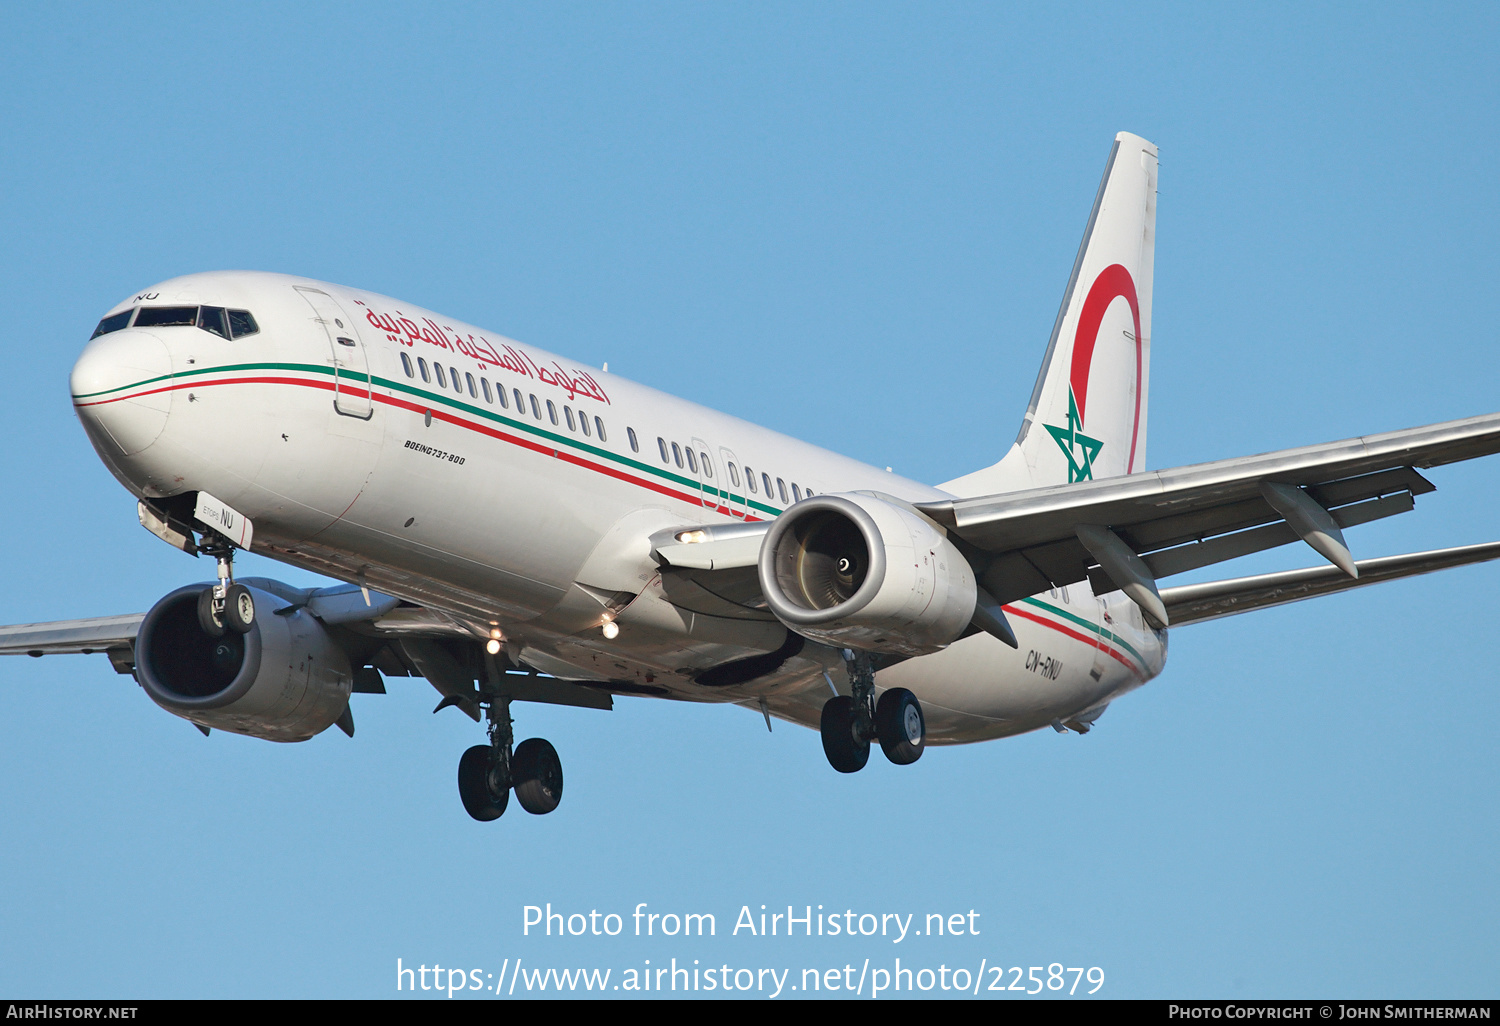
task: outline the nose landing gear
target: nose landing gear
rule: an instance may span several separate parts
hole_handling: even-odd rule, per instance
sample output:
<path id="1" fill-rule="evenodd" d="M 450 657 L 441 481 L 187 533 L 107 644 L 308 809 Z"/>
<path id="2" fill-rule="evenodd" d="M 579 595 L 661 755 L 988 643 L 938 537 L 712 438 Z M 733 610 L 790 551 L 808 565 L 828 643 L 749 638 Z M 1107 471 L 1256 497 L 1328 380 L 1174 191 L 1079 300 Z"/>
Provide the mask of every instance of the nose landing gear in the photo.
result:
<path id="1" fill-rule="evenodd" d="M 252 629 L 255 617 L 254 598 L 247 587 L 233 583 L 232 563 L 234 547 L 226 541 L 205 532 L 205 541 L 198 549 L 217 558 L 218 584 L 203 590 L 199 597 L 197 613 L 201 628 L 209 637 L 222 637 L 228 630 L 243 635 Z"/>
<path id="2" fill-rule="evenodd" d="M 924 749 L 925 721 L 918 698 L 906 688 L 893 688 L 882 694 L 878 704 L 874 702 L 874 671 L 868 654 L 844 650 L 852 692 L 851 696 L 837 695 L 826 702 L 821 713 L 820 731 L 825 754 L 833 768 L 842 773 L 853 773 L 863 768 L 868 760 L 871 741 L 878 740 L 888 759 L 896 765 L 907 765 L 919 760 Z"/>
<path id="3" fill-rule="evenodd" d="M 508 698 L 490 695 L 485 703 L 490 743 L 469 748 L 459 760 L 458 785 L 461 800 L 470 817 L 482 822 L 497 820 L 506 810 L 512 789 L 523 810 L 539 816 L 557 809 L 562 796 L 563 780 L 560 760 L 553 746 L 542 738 L 527 739 L 513 749 L 513 733 Z"/>

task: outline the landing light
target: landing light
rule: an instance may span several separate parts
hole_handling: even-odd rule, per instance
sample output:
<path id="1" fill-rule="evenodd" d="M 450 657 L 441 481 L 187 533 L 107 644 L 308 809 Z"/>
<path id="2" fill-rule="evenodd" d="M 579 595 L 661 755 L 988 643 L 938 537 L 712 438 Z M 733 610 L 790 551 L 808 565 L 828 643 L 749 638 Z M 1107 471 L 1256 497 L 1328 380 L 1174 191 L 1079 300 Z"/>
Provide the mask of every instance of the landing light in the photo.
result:
<path id="1" fill-rule="evenodd" d="M 615 639 L 619 634 L 619 628 L 617 624 L 612 621 L 607 621 L 602 624 L 601 630 L 604 637 L 609 640 Z"/>
<path id="2" fill-rule="evenodd" d="M 491 655 L 498 655 L 501 650 L 501 641 L 494 639 L 487 642 L 486 651 Z"/>
<path id="3" fill-rule="evenodd" d="M 707 532 L 703 530 L 691 530 L 677 533 L 676 540 L 680 543 L 689 544 L 706 542 L 708 538 Z"/>

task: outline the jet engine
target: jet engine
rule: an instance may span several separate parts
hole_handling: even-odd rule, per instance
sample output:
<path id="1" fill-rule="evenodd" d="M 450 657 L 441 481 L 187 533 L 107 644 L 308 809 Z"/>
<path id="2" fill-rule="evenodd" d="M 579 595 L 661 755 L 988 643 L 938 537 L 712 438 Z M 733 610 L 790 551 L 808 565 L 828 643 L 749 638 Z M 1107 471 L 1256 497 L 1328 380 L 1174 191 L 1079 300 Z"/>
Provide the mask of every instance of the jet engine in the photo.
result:
<path id="1" fill-rule="evenodd" d="M 136 677 L 157 705 L 198 725 L 281 742 L 304 741 L 335 723 L 347 708 L 353 680 L 347 655 L 312 614 L 263 590 L 250 587 L 256 611 L 248 633 L 228 632 L 213 638 L 200 626 L 197 607 L 206 583 L 177 589 L 159 601 L 144 617 L 136 639 Z"/>
<path id="2" fill-rule="evenodd" d="M 795 504 L 774 521 L 761 546 L 758 567 L 760 584 L 770 610 L 792 630 L 825 645 L 912 656 L 938 651 L 957 639 L 969 625 L 975 611 L 977 594 L 974 571 L 939 526 L 903 504 L 862 494 L 818 495 Z"/>

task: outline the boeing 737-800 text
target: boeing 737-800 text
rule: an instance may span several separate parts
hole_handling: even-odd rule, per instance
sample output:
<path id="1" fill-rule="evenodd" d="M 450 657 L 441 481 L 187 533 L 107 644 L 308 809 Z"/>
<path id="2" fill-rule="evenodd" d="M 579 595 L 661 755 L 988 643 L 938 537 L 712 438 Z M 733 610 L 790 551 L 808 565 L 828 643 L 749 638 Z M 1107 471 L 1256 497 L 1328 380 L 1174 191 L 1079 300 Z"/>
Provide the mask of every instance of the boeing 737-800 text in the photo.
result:
<path id="1" fill-rule="evenodd" d="M 217 560 L 218 580 L 175 589 L 143 614 L 0 628 L 0 653 L 102 652 L 163 708 L 198 725 L 279 741 L 302 741 L 336 724 L 352 736 L 351 691 L 383 692 L 385 676 L 425 676 L 448 705 L 488 724 L 488 741 L 464 752 L 457 773 L 463 806 L 478 820 L 498 818 L 512 793 L 529 813 L 556 809 L 564 784 L 557 752 L 541 738 L 512 743 L 512 702 L 541 702 L 607 709 L 620 694 L 734 704 L 818 729 L 830 764 L 843 773 L 863 768 L 873 741 L 898 765 L 918 760 L 928 744 L 968 743 L 1044 728 L 1087 732 L 1109 703 L 1162 672 L 1169 627 L 1500 556 L 1500 543 L 1366 560 L 1354 559 L 1343 530 L 1409 509 L 1431 487 L 1419 469 L 1500 451 L 1500 414 L 1164 471 L 1145 471 L 1157 165 L 1154 145 L 1125 132 L 1116 137 L 1018 439 L 995 465 L 937 486 L 922 484 L 386 296 L 291 276 L 243 271 L 188 275 L 145 288 L 106 313 L 71 373 L 73 404 L 100 459 L 137 500 L 140 523 L 173 547 Z M 1327 561 L 1327 566 L 1188 586 L 1159 587 L 1166 576 L 1301 540 Z M 235 551 L 254 551 L 347 583 L 311 590 L 232 573 Z"/>

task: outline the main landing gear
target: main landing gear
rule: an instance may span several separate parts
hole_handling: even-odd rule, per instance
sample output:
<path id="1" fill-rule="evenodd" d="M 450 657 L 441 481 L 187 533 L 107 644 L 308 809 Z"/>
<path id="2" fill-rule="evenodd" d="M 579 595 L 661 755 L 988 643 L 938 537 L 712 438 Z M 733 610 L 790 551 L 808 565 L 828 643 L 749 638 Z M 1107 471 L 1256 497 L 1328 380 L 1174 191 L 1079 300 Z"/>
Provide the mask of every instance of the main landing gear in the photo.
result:
<path id="1" fill-rule="evenodd" d="M 868 761 L 871 741 L 878 740 L 887 758 L 896 765 L 908 765 L 920 758 L 924 748 L 925 722 L 919 702 L 914 694 L 903 688 L 893 688 L 883 692 L 877 704 L 873 699 L 875 675 L 868 654 L 844 650 L 853 695 L 836 695 L 824 705 L 821 716 L 821 737 L 826 756 L 833 768 L 843 773 L 853 773 L 863 768 Z"/>
<path id="2" fill-rule="evenodd" d="M 246 586 L 233 583 L 232 564 L 234 549 L 229 543 L 205 532 L 205 543 L 198 549 L 216 557 L 218 568 L 218 584 L 205 589 L 200 595 L 197 610 L 200 626 L 209 637 L 222 637 L 229 631 L 243 635 L 252 629 L 255 617 L 254 598 Z"/>
<path id="3" fill-rule="evenodd" d="M 513 747 L 512 721 L 509 714 L 509 699 L 491 696 L 486 705 L 490 744 L 470 747 L 459 760 L 458 785 L 463 806 L 472 818 L 485 822 L 497 819 L 505 812 L 512 789 L 523 810 L 538 815 L 549 813 L 558 807 L 564 787 L 560 760 L 553 746 L 541 737 L 528 739 Z"/>

